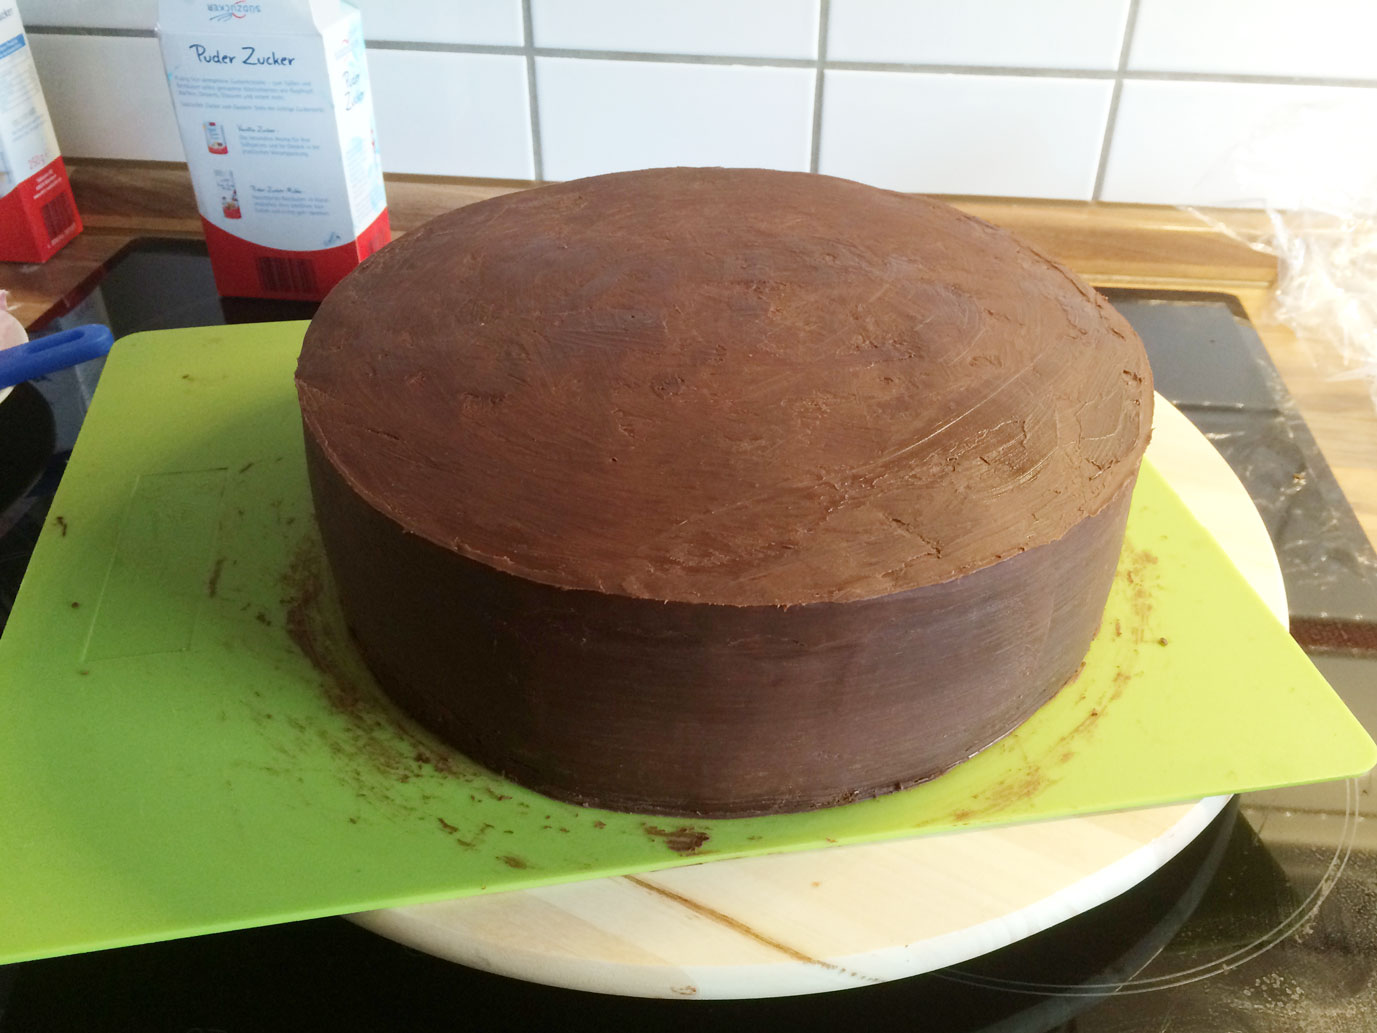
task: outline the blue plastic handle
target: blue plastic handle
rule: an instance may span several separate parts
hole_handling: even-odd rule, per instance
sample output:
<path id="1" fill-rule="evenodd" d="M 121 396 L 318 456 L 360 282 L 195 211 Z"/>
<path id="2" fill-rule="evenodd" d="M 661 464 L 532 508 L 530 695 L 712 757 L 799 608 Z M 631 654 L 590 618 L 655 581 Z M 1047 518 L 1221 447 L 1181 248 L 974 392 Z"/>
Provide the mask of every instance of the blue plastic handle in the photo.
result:
<path id="1" fill-rule="evenodd" d="M 0 350 L 0 390 L 68 367 L 84 361 L 106 355 L 113 344 L 113 335 L 108 327 L 98 324 L 87 324 L 44 336 L 17 346 Z"/>

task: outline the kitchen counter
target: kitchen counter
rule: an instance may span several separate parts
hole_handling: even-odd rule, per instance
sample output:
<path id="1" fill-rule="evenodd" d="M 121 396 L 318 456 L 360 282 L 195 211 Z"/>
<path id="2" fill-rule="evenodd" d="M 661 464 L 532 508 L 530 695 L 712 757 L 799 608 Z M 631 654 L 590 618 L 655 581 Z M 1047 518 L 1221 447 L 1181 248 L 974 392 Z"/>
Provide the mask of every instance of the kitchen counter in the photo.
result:
<path id="1" fill-rule="evenodd" d="M 1193 214 L 1165 206 L 1121 205 L 980 198 L 947 198 L 961 209 L 1007 228 L 1061 260 L 1096 285 L 1227 292 L 1236 296 L 1253 322 L 1371 541 L 1377 542 L 1377 413 L 1364 381 L 1334 379 L 1343 367 L 1328 343 L 1299 338 L 1271 316 L 1269 303 L 1276 261 L 1207 226 Z M 201 236 L 193 192 L 184 165 L 74 159 L 68 169 L 86 228 L 81 236 L 43 266 L 0 263 L 0 288 L 9 289 L 12 307 L 23 323 L 29 324 L 128 241 L 138 236 Z M 393 235 L 402 233 L 451 208 L 531 185 L 524 183 L 395 176 L 387 179 Z M 1262 235 L 1267 224 L 1261 212 L 1234 212 L 1227 219 L 1245 235 Z"/>
<path id="2" fill-rule="evenodd" d="M 1041 1029 L 1069 1021 L 1084 1030 L 1367 1029 L 1377 1001 L 1373 898 L 1377 889 L 1371 777 L 1244 795 L 1154 876 L 1103 905 L 954 969 L 831 994 L 766 1001 L 697 1001 L 693 1006 L 582 993 L 513 980 L 419 954 L 334 917 L 0 967 L 0 1030 L 178 1028 L 433 1026 L 458 1014 L 504 1028 L 527 1028 L 556 1014 L 570 1030 L 632 1025 L 697 1029 L 703 1022 L 769 1028 L 899 1027 L 919 1013 L 952 1030 Z M 1313 431 L 1373 537 L 1377 518 L 1377 418 L 1363 382 L 1330 380 L 1338 365 L 1323 345 L 1298 340 L 1266 316 L 1274 262 L 1172 208 L 957 198 L 958 206 L 1014 230 L 1104 288 L 1147 340 L 1161 387 L 1226 455 L 1261 514 L 1287 580 L 1288 603 L 1299 642 L 1320 641 L 1310 657 L 1368 729 L 1377 728 L 1370 615 L 1377 613 L 1371 556 L 1310 439 Z M 85 295 L 72 289 L 131 239 L 184 237 L 131 251 L 81 310 L 103 313 L 124 332 L 147 325 L 144 303 L 167 304 L 194 323 L 230 315 L 213 295 L 187 174 L 177 166 L 77 161 L 72 174 L 88 231 L 46 266 L 0 266 L 0 286 L 12 290 L 22 319 L 32 324 L 52 302 Z M 403 233 L 448 208 L 527 185 L 398 177 L 388 182 L 394 226 Z M 1283 402 L 1256 335 L 1217 300 L 1193 305 L 1190 291 L 1224 291 L 1240 300 L 1301 405 L 1308 429 Z M 723 900 L 683 891 L 684 923 L 718 936 L 735 927 L 705 922 L 704 915 L 735 915 L 731 888 Z M 49 524 L 51 481 L 10 530 L 21 554 Z M 763 943 L 754 924 L 741 922 L 752 949 L 803 942 L 771 926 Z M 1201 456 L 1187 464 L 1198 483 L 1235 485 Z M 1245 211 L 1230 217 L 1246 233 L 1266 232 L 1266 217 Z M 854 924 L 851 881 L 836 885 L 847 923 Z M 1337 627 L 1362 639 L 1333 646 L 1321 636 Z M 22 566 L 0 588 L 0 612 L 18 586 Z M 710 864 L 677 869 L 688 878 L 713 877 Z M 810 901 L 825 882 L 803 868 Z M 936 880 L 944 905 L 926 912 L 940 919 L 953 896 Z M 532 927 L 559 932 L 544 908 Z M 181 294 L 205 302 L 189 318 Z M 1237 388 L 1244 382 L 1265 392 L 1266 402 Z M 224 306 L 254 320 L 253 305 Z M 1064 915 L 1064 893 L 1047 900 Z M 969 837 L 954 837 L 953 849 L 969 849 Z"/>

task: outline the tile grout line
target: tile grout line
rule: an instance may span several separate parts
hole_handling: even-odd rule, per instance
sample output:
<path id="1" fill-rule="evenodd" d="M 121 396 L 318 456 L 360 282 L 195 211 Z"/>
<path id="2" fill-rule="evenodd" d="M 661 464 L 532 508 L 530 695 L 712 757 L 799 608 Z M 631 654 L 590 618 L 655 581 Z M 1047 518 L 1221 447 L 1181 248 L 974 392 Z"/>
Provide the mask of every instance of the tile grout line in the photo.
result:
<path id="1" fill-rule="evenodd" d="M 531 139 L 533 170 L 533 177 L 536 182 L 545 182 L 543 150 L 535 65 L 535 49 L 533 40 L 531 0 L 522 0 L 523 42 L 522 52 L 525 60 L 528 100 L 529 128 Z"/>
<path id="2" fill-rule="evenodd" d="M 891 72 L 919 74 L 984 76 L 1002 78 L 1057 78 L 1087 80 L 1164 81 L 1264 85 L 1324 86 L 1377 89 L 1377 78 L 1272 75 L 1161 70 L 1128 70 L 917 63 L 849 60 L 822 62 L 824 70 Z M 368 49 L 400 51 L 571 58 L 590 60 L 815 69 L 820 59 L 591 50 L 523 45 L 482 44 L 392 40 L 367 40 Z M 154 29 L 94 28 L 32 24 L 24 31 L 34 35 L 118 38 L 157 38 Z"/>
<path id="3" fill-rule="evenodd" d="M 435 52 L 523 57 L 535 53 L 536 49 L 529 44 L 487 44 L 453 43 L 413 40 L 370 40 L 366 41 L 368 49 L 403 51 Z M 525 32 L 523 17 L 523 33 Z"/>
<path id="4" fill-rule="evenodd" d="M 120 38 L 156 38 L 156 29 L 150 28 L 87 27 L 35 24 L 25 26 L 24 34 L 34 34 L 76 36 L 90 36 Z"/>
<path id="5" fill-rule="evenodd" d="M 1140 0 L 1129 0 L 1117 72 L 1113 86 L 1090 200 L 1097 202 L 1101 200 L 1108 161 L 1115 131 L 1122 90 L 1134 36 Z"/>
<path id="6" fill-rule="evenodd" d="M 830 12 L 830 0 L 819 0 L 818 42 L 815 75 L 809 158 L 809 172 L 819 173 L 820 151 L 824 94 L 824 77 L 827 55 L 827 41 Z"/>

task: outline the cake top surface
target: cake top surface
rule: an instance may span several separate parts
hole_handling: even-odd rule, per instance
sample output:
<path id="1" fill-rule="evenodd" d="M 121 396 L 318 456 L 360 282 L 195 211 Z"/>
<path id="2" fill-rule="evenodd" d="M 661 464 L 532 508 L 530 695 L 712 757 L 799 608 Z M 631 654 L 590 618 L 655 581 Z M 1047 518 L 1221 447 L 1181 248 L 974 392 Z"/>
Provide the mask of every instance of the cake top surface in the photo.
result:
<path id="1" fill-rule="evenodd" d="M 654 599 L 739 605 L 786 605 L 863 599 L 944 581 L 1059 538 L 1133 478 L 1151 426 L 1151 378 L 1142 344 L 1123 318 L 1070 271 L 999 229 L 932 200 L 804 173 L 684 168 L 613 174 L 500 196 L 441 216 L 369 258 L 329 295 L 308 330 L 296 377 L 306 430 L 353 489 L 402 528 L 500 570 L 548 584 Z"/>

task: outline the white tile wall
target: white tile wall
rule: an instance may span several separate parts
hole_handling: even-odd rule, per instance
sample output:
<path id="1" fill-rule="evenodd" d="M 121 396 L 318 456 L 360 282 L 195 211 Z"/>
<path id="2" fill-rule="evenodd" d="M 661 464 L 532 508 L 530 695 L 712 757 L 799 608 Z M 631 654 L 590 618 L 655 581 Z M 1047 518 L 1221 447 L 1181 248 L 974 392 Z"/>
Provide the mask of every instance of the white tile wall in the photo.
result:
<path id="1" fill-rule="evenodd" d="M 1377 125 L 1377 90 L 1363 88 L 1203 82 L 1138 81 L 1124 83 L 1102 194 L 1105 200 L 1255 207 L 1311 206 L 1366 196 L 1369 204 L 1377 200 L 1377 140 L 1370 128 Z"/>
<path id="2" fill-rule="evenodd" d="M 679 165 L 729 165 L 808 170 L 814 75 L 811 69 L 539 58 L 535 64 L 545 176 L 557 180 L 634 168 Z"/>
<path id="3" fill-rule="evenodd" d="M 370 40 L 521 46 L 524 42 L 521 0 L 356 0 L 362 14 L 365 36 Z"/>
<path id="4" fill-rule="evenodd" d="M 1377 79 L 1377 4 L 1369 0 L 1223 0 L 1140 0 L 1129 67 L 1136 70 L 1226 73 L 1276 77 L 1295 76 Z"/>
<path id="5" fill-rule="evenodd" d="M 385 171 L 485 178 L 534 179 L 526 60 L 517 56 L 390 50 L 373 50 L 367 58 L 373 88 L 380 149 Z"/>
<path id="6" fill-rule="evenodd" d="M 176 125 L 157 40 L 150 37 L 112 37 L 32 34 L 28 37 L 63 156 L 179 161 L 185 160 Z"/>
<path id="7" fill-rule="evenodd" d="M 158 0 L 108 0 L 102 3 L 94 3 L 90 0 L 16 0 L 26 29 L 41 25 L 54 26 L 151 30 L 155 24 Z"/>
<path id="8" fill-rule="evenodd" d="M 521 0 L 352 0 L 361 9 L 366 37 L 371 40 L 519 46 L 524 43 Z M 141 30 L 151 30 L 156 26 L 158 0 L 108 0 L 98 3 L 88 0 L 18 0 L 25 26 Z"/>
<path id="9" fill-rule="evenodd" d="M 839 0 L 831 0 L 827 52 L 828 60 L 1071 69 L 1116 69 L 1119 61 L 1129 0 Z"/>
<path id="10" fill-rule="evenodd" d="M 615 169 L 680 163 L 809 168 L 893 187 L 931 192 L 1074 198 L 1101 199 L 1172 203 L 1317 203 L 1314 198 L 1377 192 L 1377 0 L 767 0 L 528 0 L 534 41 L 525 40 L 523 0 L 361 0 L 376 87 L 380 144 L 388 171 L 491 178 L 567 178 Z M 62 145 L 69 156 L 182 160 L 155 39 L 114 33 L 152 33 L 157 0 L 18 0 L 27 24 L 61 31 L 29 32 Z M 826 12 L 826 38 L 818 69 L 818 35 Z M 1126 36 L 1132 40 L 1125 69 L 1119 67 Z M 538 104 L 526 95 L 534 73 Z"/>
<path id="11" fill-rule="evenodd" d="M 533 39 L 538 47 L 679 54 L 800 58 L 817 57 L 819 0 L 693 0 L 578 0 L 531 0 Z"/>
<path id="12" fill-rule="evenodd" d="M 895 189 L 920 192 L 1090 199 L 1113 87 L 1110 81 L 1034 77 L 914 74 L 885 72 L 827 71 L 825 85 L 819 171 Z"/>

